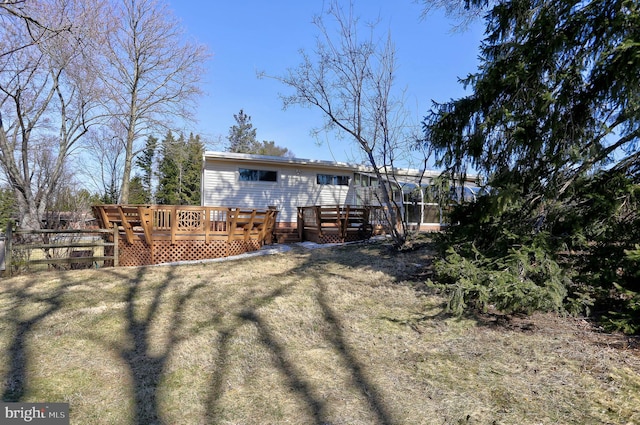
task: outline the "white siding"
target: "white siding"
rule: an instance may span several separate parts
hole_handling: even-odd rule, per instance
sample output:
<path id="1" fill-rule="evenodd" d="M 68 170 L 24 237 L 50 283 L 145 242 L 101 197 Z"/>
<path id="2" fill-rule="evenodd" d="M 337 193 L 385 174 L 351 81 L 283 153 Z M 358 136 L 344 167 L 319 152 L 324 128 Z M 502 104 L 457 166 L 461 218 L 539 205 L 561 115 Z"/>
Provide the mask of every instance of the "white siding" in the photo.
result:
<path id="1" fill-rule="evenodd" d="M 290 164 L 254 164 L 247 162 L 220 160 L 208 158 L 204 164 L 202 201 L 205 206 L 265 208 L 273 204 L 279 210 L 278 221 L 283 222 L 295 222 L 297 218 L 297 207 L 302 206 L 318 205 L 353 204 L 353 173 L 346 170 L 339 170 L 328 168 L 290 165 Z M 239 181 L 239 168 L 259 169 L 277 171 L 278 175 L 277 182 L 247 182 Z M 316 178 L 317 173 L 350 176 L 350 186 L 326 185 L 317 185 Z"/>

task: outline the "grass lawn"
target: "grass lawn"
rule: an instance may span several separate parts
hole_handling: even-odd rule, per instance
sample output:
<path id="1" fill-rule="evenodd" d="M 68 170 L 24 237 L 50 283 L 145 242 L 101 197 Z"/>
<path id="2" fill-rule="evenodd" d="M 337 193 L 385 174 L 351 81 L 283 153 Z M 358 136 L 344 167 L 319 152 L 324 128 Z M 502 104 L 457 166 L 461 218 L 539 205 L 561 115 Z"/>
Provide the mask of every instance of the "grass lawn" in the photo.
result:
<path id="1" fill-rule="evenodd" d="M 351 424 L 640 424 L 640 357 L 636 341 L 620 336 L 597 333 L 586 320 L 545 315 L 522 317 L 477 316 L 458 319 L 446 316 L 442 299 L 424 290 L 419 277 L 429 263 L 428 248 L 393 256 L 382 242 L 311 250 L 298 247 L 287 253 L 204 264 L 37 273 L 0 280 L 0 381 L 3 401 L 69 402 L 71 424 Z"/>

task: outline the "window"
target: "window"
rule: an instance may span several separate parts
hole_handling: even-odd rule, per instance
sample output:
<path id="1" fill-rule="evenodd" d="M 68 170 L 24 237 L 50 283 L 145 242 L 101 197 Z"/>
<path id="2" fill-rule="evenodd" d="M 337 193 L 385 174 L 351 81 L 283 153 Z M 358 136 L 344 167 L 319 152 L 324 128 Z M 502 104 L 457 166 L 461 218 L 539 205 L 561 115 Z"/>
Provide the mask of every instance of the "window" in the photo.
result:
<path id="1" fill-rule="evenodd" d="M 377 187 L 377 178 L 364 174 L 356 173 L 355 176 L 355 186 L 370 187 Z"/>
<path id="2" fill-rule="evenodd" d="M 415 184 L 407 183 L 402 185 L 403 200 L 405 211 L 405 218 L 408 223 L 420 223 L 420 219 L 423 201 L 422 198 L 422 188 Z"/>
<path id="3" fill-rule="evenodd" d="M 332 175 L 324 174 L 317 174 L 317 184 L 322 185 L 336 185 L 349 186 L 349 176 Z"/>
<path id="4" fill-rule="evenodd" d="M 239 168 L 239 181 L 253 181 L 276 182 L 277 180 L 277 172 L 275 171 L 265 170 L 249 169 Z"/>

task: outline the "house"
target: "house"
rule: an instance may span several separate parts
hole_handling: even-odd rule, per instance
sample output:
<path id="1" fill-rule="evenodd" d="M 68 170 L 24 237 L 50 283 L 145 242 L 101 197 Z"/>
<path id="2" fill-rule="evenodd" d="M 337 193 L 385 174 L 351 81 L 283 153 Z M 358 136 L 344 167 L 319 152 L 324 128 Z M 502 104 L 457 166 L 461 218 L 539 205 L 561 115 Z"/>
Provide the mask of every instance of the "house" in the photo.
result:
<path id="1" fill-rule="evenodd" d="M 337 162 L 304 159 L 208 151 L 203 156 L 201 187 L 201 206 L 264 208 L 272 207 L 278 210 L 277 228 L 296 228 L 298 207 L 323 205 L 358 206 L 368 206 L 379 205 L 376 194 L 378 181 L 370 167 Z M 431 195 L 434 189 L 433 182 L 441 173 L 434 171 L 425 171 L 406 169 L 397 169 L 392 172 L 395 200 L 401 208 L 403 218 L 410 227 L 422 230 L 439 230 L 443 222 L 442 211 Z M 473 176 L 469 176 L 464 188 L 459 190 L 458 195 L 464 193 L 464 199 L 474 198 L 479 190 Z"/>

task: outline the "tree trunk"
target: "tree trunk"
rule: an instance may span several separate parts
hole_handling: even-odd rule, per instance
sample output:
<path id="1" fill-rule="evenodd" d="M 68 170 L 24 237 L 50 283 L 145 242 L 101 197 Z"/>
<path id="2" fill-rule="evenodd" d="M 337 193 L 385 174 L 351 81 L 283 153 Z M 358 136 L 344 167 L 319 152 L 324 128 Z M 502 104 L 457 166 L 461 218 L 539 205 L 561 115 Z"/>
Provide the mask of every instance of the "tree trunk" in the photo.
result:
<path id="1" fill-rule="evenodd" d="M 24 194 L 16 190 L 16 196 L 18 207 L 19 216 L 18 220 L 19 228 L 25 230 L 38 230 L 42 228 L 42 217 L 44 212 L 44 208 L 40 208 L 32 197 L 28 199 L 25 198 Z"/>

